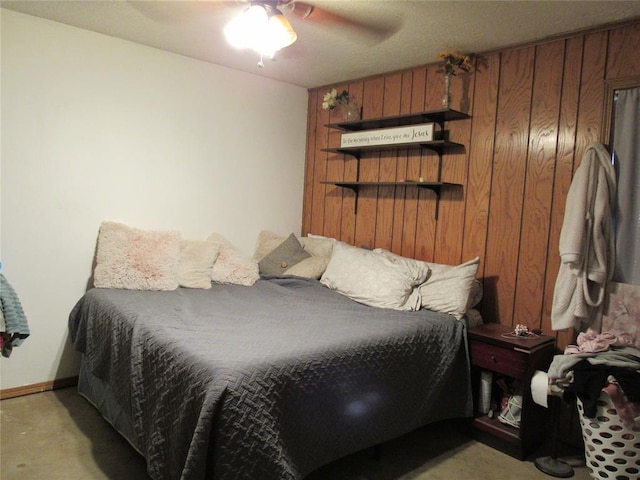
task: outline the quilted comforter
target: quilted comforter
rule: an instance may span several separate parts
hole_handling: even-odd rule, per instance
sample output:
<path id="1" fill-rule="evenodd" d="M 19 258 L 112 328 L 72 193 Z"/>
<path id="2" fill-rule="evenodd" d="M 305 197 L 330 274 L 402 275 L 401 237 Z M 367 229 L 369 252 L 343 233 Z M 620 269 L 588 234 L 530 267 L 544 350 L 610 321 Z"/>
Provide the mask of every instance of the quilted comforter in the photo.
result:
<path id="1" fill-rule="evenodd" d="M 149 474 L 155 479 L 299 479 L 321 465 L 348 454 L 387 441 L 433 421 L 472 415 L 468 362 L 464 324 L 447 315 L 427 311 L 403 312 L 364 306 L 326 288 L 316 281 L 298 278 L 263 278 L 251 287 L 214 284 L 211 290 L 180 289 L 168 292 L 90 289 L 73 308 L 68 322 L 75 348 L 83 354 L 83 367 L 106 385 L 134 427 L 128 440 L 145 456 Z"/>

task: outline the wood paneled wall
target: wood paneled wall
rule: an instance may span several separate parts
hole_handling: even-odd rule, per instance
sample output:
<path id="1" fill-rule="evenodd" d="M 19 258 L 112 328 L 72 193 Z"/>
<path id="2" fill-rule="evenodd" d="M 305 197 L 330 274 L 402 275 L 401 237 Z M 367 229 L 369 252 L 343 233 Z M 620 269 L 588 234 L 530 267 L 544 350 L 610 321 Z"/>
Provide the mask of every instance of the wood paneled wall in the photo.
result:
<path id="1" fill-rule="evenodd" d="M 470 113 L 471 119 L 446 123 L 450 139 L 466 146 L 443 154 L 442 181 L 463 184 L 462 188 L 444 189 L 439 206 L 439 218 L 435 219 L 436 200 L 432 191 L 408 187 L 368 187 L 360 191 L 357 216 L 354 212 L 355 194 L 350 190 L 319 183 L 325 180 L 356 180 L 356 160 L 351 157 L 324 152 L 323 148 L 339 146 L 340 132 L 323 125 L 340 120 L 335 113 L 321 108 L 322 97 L 331 87 L 348 90 L 350 97 L 362 106 L 363 119 L 439 109 L 444 81 L 434 64 L 310 90 L 303 225 L 303 232 L 335 237 L 353 245 L 386 248 L 405 256 L 441 263 L 457 264 L 479 255 L 481 262 L 479 272 L 485 292 L 481 308 L 485 320 L 508 325 L 522 324 L 551 333 L 550 313 L 556 276 L 559 268 L 558 243 L 567 192 L 574 172 L 587 145 L 602 140 L 606 82 L 640 75 L 640 20 L 628 23 L 596 29 L 566 37 L 479 55 L 471 75 L 454 77 L 452 84 L 453 108 Z M 362 155 L 360 181 L 385 181 L 423 178 L 436 180 L 439 157 L 429 150 L 384 151 Z M 558 332 L 560 347 L 571 341 L 572 332 Z"/>

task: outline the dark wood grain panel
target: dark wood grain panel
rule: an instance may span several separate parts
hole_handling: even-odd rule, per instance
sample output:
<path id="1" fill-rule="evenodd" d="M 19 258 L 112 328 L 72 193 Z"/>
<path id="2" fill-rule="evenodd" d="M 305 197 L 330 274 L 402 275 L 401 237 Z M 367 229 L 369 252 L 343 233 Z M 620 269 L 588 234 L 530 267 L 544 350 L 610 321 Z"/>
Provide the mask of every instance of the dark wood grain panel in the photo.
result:
<path id="1" fill-rule="evenodd" d="M 417 223 L 419 211 L 418 206 L 419 197 L 420 193 L 418 189 L 413 188 L 405 190 L 405 204 L 402 235 L 402 246 L 401 251 L 402 255 L 414 258 L 416 257 L 416 244 L 418 240 L 417 229 Z M 424 111 L 425 107 L 425 99 L 426 77 L 427 73 L 425 68 L 411 70 L 412 83 L 411 88 L 411 95 L 410 112 L 413 113 Z M 420 177 L 422 151 L 412 150 L 407 153 L 407 163 L 406 178 L 411 179 L 416 179 Z"/>
<path id="2" fill-rule="evenodd" d="M 640 75 L 640 23 L 612 29 L 609 34 L 609 39 L 606 74 L 606 79 L 617 79 L 638 76 Z"/>
<path id="3" fill-rule="evenodd" d="M 435 217 L 436 198 L 433 192 L 421 189 L 418 193 L 418 213 L 416 227 L 416 247 L 415 254 L 418 259 L 429 261 L 433 261 L 435 249 L 435 239 L 437 224 Z M 426 74 L 424 103 L 423 110 L 435 110 L 441 108 L 443 88 L 443 75 L 437 72 L 437 66 L 433 65 L 427 68 Z M 426 180 L 434 181 L 438 179 L 439 159 L 436 153 L 428 150 L 424 150 L 421 157 L 420 170 L 418 177 L 422 177 Z"/>
<path id="4" fill-rule="evenodd" d="M 570 186 L 575 158 L 575 147 L 582 64 L 581 60 L 584 41 L 582 36 L 566 40 L 563 72 L 561 104 L 558 133 L 558 141 L 554 174 L 551 208 L 551 218 L 548 235 L 548 248 L 543 299 L 543 313 L 541 327 L 544 332 L 551 332 L 551 311 L 556 278 L 560 266 L 559 247 L 559 238 L 565 211 L 566 196 Z"/>
<path id="5" fill-rule="evenodd" d="M 402 255 L 404 235 L 404 226 L 405 208 L 409 199 L 407 189 L 402 187 L 397 187 L 395 191 L 395 197 L 391 245 L 391 252 Z M 413 80 L 413 71 L 406 71 L 401 74 L 400 99 L 400 114 L 405 114 L 412 113 L 411 107 Z M 397 158 L 396 180 L 402 180 L 407 178 L 408 150 L 398 151 Z"/>
<path id="6" fill-rule="evenodd" d="M 395 187 L 382 187 L 378 188 L 378 202 L 376 216 L 376 233 L 373 246 L 391 250 L 393 239 L 389 233 L 393 232 L 396 197 L 395 196 Z M 402 86 L 402 73 L 397 73 L 384 77 L 383 105 L 382 116 L 396 116 L 400 114 L 401 102 L 401 95 L 397 95 Z M 400 152 L 396 150 L 381 150 L 380 156 L 379 181 L 397 181 L 398 156 Z"/>
<path id="7" fill-rule="evenodd" d="M 473 78 L 475 82 L 473 101 L 472 134 L 472 140 L 469 144 L 469 167 L 467 181 L 464 187 L 466 191 L 466 203 L 462 255 L 463 261 L 477 256 L 481 258 L 478 274 L 479 279 L 484 277 L 486 240 L 488 224 L 494 144 L 497 104 L 497 93 L 500 70 L 500 54 L 495 53 L 489 56 L 478 58 Z"/>
<path id="8" fill-rule="evenodd" d="M 324 213 L 322 234 L 332 238 L 341 238 L 342 212 L 344 189 L 333 185 L 325 185 L 324 208 Z M 345 166 L 345 156 L 336 154 L 327 155 L 326 180 L 343 179 Z M 328 137 L 327 144 L 329 148 L 336 148 L 340 146 L 341 136 L 341 132 L 334 129 L 328 129 Z M 340 121 L 343 114 L 340 108 L 335 108 L 330 115 L 331 121 Z M 349 91 L 349 87 L 346 83 L 336 86 L 338 92 L 345 90 Z"/>
<path id="9" fill-rule="evenodd" d="M 328 153 L 321 150 L 327 146 L 329 137 L 329 131 L 323 126 L 330 121 L 330 111 L 322 109 L 322 99 L 325 92 L 320 91 L 316 98 L 316 112 L 315 116 L 316 130 L 316 137 L 315 148 L 313 154 L 313 172 L 312 176 L 314 184 L 311 199 L 314 211 L 309 226 L 310 232 L 314 233 L 323 234 L 324 216 L 324 199 L 326 191 L 326 185 L 318 183 L 327 179 L 326 172 Z"/>
<path id="10" fill-rule="evenodd" d="M 537 46 L 534 78 L 528 155 L 525 184 L 525 194 L 516 287 L 514 321 L 533 329 L 541 326 L 543 296 L 539 293 L 543 291 L 549 228 L 558 133 L 558 124 L 562 87 L 564 48 L 564 41 L 558 41 Z"/>
<path id="11" fill-rule="evenodd" d="M 574 171 L 579 165 L 585 150 L 589 144 L 599 141 L 601 133 L 602 111 L 604 100 L 605 83 L 604 85 L 608 32 L 598 32 L 585 36 L 583 53 L 582 74 L 580 91 L 578 125 L 576 141 L 576 157 L 577 161 L 574 165 Z"/>
<path id="12" fill-rule="evenodd" d="M 493 180 L 487 246 L 485 274 L 495 278 L 495 285 L 489 285 L 488 293 L 491 303 L 484 301 L 483 310 L 489 314 L 491 319 L 507 325 L 511 323 L 513 316 L 515 286 L 518 263 L 518 248 L 520 239 L 528 142 L 534 55 L 536 49 L 532 47 L 514 50 L 504 53 L 502 58 L 493 170 Z"/>
<path id="13" fill-rule="evenodd" d="M 436 231 L 434 260 L 439 263 L 456 265 L 462 262 L 462 256 L 465 210 L 465 198 L 469 161 L 469 150 L 466 146 L 445 151 L 442 159 L 441 174 L 441 181 L 464 185 L 463 187 L 447 188 L 441 192 L 439 205 L 438 226 Z M 473 96 L 473 85 L 469 74 L 456 76 L 452 85 L 452 97 L 455 107 L 462 108 L 463 103 L 467 103 L 465 110 L 472 115 L 469 111 L 468 99 Z M 472 119 L 450 122 L 447 127 L 450 138 L 465 146 L 470 144 Z"/>
<path id="14" fill-rule="evenodd" d="M 372 243 L 368 243 L 369 246 L 391 250 L 392 240 L 391 232 L 393 232 L 395 204 L 396 202 L 395 194 L 396 186 L 378 186 L 378 196 L 375 220 L 375 236 Z M 383 150 L 380 154 L 380 167 L 378 181 L 395 181 L 396 177 L 396 164 L 398 160 L 398 151 Z"/>
<path id="15" fill-rule="evenodd" d="M 354 244 L 356 221 L 356 195 L 352 190 L 346 189 L 343 192 L 341 233 L 340 240 L 350 244 Z M 344 179 L 355 180 L 358 174 L 357 167 L 357 160 L 350 156 L 346 156 L 344 160 Z M 361 80 L 360 82 L 353 82 L 349 84 L 349 90 L 350 98 L 358 105 L 362 106 L 364 84 Z"/>
<path id="16" fill-rule="evenodd" d="M 356 225 L 354 242 L 358 246 L 372 247 L 375 239 L 375 232 L 376 212 L 378 200 L 378 187 L 368 187 L 360 190 L 358 202 L 358 214 L 356 218 Z M 377 77 L 364 82 L 363 99 L 363 118 L 377 118 L 382 116 L 383 112 L 384 77 Z M 378 152 L 363 153 L 361 164 L 360 181 L 377 181 L 379 178 L 380 156 Z"/>
<path id="17" fill-rule="evenodd" d="M 308 103 L 308 112 L 307 131 L 305 172 L 303 200 L 302 235 L 308 234 L 311 230 L 311 220 L 314 214 L 313 195 L 313 189 L 320 185 L 314 179 L 314 169 L 316 150 L 316 145 L 318 138 L 317 114 L 318 104 L 318 90 L 313 90 L 309 92 Z"/>

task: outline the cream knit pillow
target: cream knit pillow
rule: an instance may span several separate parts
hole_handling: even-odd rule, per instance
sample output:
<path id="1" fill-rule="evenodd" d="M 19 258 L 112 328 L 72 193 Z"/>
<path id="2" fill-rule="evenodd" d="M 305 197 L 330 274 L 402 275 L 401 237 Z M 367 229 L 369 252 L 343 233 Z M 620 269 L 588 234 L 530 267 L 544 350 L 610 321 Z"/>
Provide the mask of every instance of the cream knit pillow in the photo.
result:
<path id="1" fill-rule="evenodd" d="M 252 258 L 246 255 L 241 252 L 220 234 L 214 233 L 209 236 L 207 240 L 218 244 L 220 248 L 218 257 L 214 263 L 211 272 L 211 279 L 215 282 L 227 284 L 235 284 L 247 286 L 253 285 L 259 278 L 259 274 L 258 263 Z"/>
<path id="2" fill-rule="evenodd" d="M 206 289 L 210 289 L 212 280 L 211 275 L 213 265 L 219 253 L 220 245 L 217 243 L 206 241 L 182 240 L 181 245 L 180 259 L 178 269 L 178 282 L 181 287 Z"/>
<path id="3" fill-rule="evenodd" d="M 100 226 L 94 274 L 94 286 L 101 288 L 116 288 L 136 290 L 175 290 L 178 286 L 177 271 L 180 254 L 180 233 L 175 231 L 145 231 L 114 222 L 105 221 Z"/>

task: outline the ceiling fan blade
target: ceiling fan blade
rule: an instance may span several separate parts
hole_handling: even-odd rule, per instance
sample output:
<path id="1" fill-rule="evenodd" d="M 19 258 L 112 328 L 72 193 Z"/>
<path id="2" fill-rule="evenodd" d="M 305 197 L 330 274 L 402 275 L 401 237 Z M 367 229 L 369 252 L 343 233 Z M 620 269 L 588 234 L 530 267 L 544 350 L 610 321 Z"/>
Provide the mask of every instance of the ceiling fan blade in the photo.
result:
<path id="1" fill-rule="evenodd" d="M 304 20 L 310 15 L 315 8 L 314 6 L 303 2 L 299 2 L 294 0 L 290 0 L 288 1 L 279 1 L 277 7 L 283 14 L 292 16 L 293 17 Z"/>
<path id="2" fill-rule="evenodd" d="M 284 14 L 290 16 L 291 18 L 305 21 L 325 27 L 340 28 L 346 29 L 358 34 L 376 37 L 380 40 L 384 39 L 397 30 L 396 27 L 388 22 L 382 20 L 375 23 L 367 23 L 348 18 L 312 4 L 295 0 L 280 0 L 278 7 Z"/>

